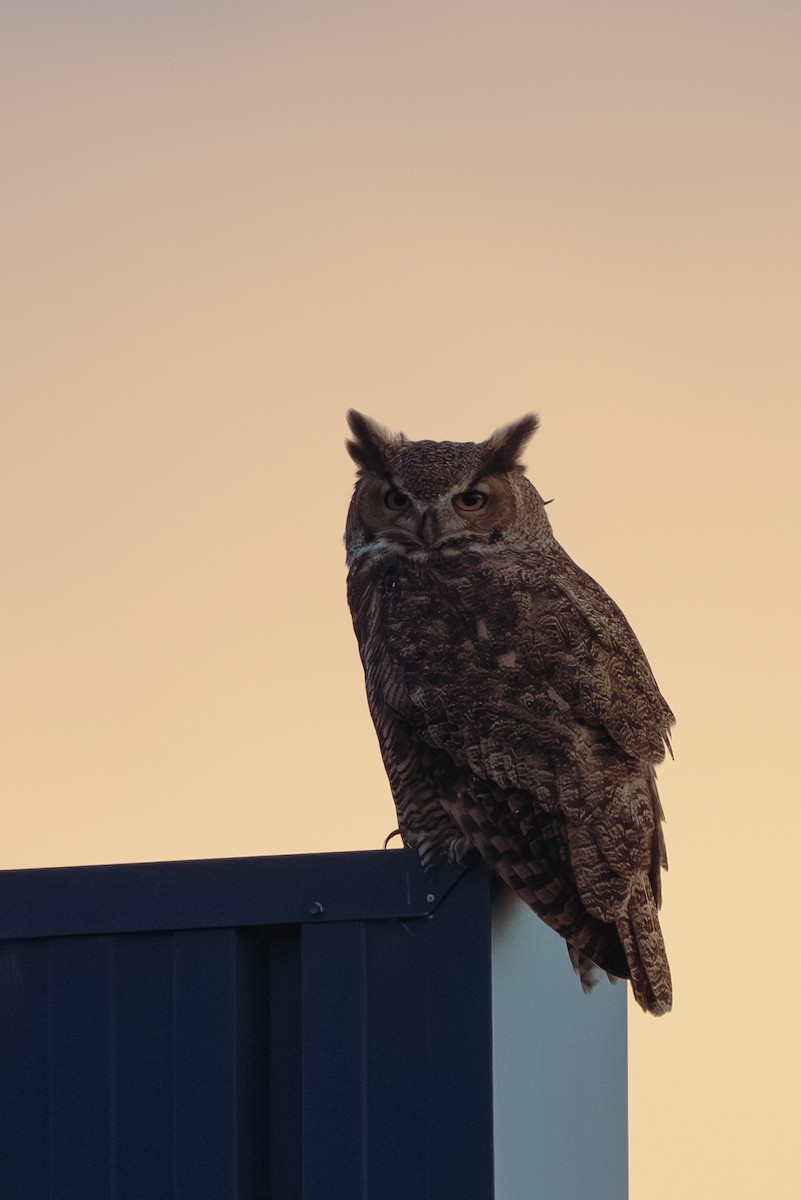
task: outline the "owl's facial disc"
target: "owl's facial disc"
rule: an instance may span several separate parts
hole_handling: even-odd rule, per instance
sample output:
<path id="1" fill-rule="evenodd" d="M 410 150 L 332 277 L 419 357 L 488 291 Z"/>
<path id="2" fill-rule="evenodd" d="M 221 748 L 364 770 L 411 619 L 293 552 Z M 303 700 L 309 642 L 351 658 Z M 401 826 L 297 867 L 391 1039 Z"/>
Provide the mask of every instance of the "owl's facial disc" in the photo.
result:
<path id="1" fill-rule="evenodd" d="M 476 480 L 463 480 L 438 496 L 421 498 L 404 487 L 404 479 L 394 480 L 363 479 L 361 511 L 371 536 L 364 548 L 368 549 L 371 542 L 377 550 L 413 555 L 417 552 L 424 554 L 434 551 L 455 552 L 473 545 L 493 545 L 499 540 L 498 525 L 508 499 L 508 484 L 503 478 L 491 478 Z"/>

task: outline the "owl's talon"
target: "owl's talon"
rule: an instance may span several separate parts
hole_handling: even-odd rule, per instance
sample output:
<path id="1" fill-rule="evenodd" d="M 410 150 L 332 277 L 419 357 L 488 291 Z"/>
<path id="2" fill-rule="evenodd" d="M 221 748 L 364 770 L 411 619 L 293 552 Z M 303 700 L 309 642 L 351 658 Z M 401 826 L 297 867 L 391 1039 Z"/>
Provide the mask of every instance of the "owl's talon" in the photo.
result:
<path id="1" fill-rule="evenodd" d="M 385 839 L 383 844 L 383 848 L 385 851 L 388 847 L 388 843 L 396 836 L 402 837 L 400 829 L 394 829 Z"/>

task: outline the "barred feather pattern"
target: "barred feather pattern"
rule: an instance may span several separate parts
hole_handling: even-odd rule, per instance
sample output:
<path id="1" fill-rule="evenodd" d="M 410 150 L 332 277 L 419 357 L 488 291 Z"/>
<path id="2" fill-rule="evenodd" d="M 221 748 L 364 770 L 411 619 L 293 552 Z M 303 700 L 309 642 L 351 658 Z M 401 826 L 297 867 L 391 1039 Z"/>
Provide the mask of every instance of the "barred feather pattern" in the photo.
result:
<path id="1" fill-rule="evenodd" d="M 663 759 L 672 717 L 631 627 L 607 593 L 572 561 L 553 538 L 540 496 L 518 467 L 511 466 L 503 430 L 483 444 L 431 443 L 403 441 L 368 423 L 356 436 L 376 438 L 359 452 L 361 472 L 348 520 L 348 597 L 365 672 L 368 700 L 406 844 L 417 847 L 426 866 L 441 854 L 459 860 L 471 848 L 566 941 L 585 990 L 593 986 L 599 967 L 613 977 L 630 978 L 635 997 L 648 1012 L 668 1012 L 672 999 L 670 975 L 658 920 L 662 871 L 667 865 L 654 767 Z M 484 485 L 492 522 L 450 513 L 476 482 Z M 383 512 L 389 495 L 399 514 L 413 504 L 408 524 Z M 481 475 L 482 458 L 491 455 L 494 475 Z"/>

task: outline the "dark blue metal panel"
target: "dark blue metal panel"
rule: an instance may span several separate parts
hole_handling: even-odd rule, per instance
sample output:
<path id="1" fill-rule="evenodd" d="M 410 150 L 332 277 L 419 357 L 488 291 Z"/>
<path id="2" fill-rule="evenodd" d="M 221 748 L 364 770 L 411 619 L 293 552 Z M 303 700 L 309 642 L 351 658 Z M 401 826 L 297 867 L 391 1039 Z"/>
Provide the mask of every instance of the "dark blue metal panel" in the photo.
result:
<path id="1" fill-rule="evenodd" d="M 468 874 L 428 919 L 371 928 L 369 947 L 371 1008 L 368 1017 L 368 1073 L 370 1100 L 370 1195 L 396 1200 L 419 1196 L 431 1200 L 450 1200 L 451 1196 L 480 1200 L 492 1196 L 491 1032 L 489 954 L 490 906 L 488 877 L 479 871 Z"/>
<path id="2" fill-rule="evenodd" d="M 304 1200 L 336 1200 L 340 1197 L 388 1200 L 487 1200 L 492 1194 L 491 1029 L 489 964 L 491 913 L 488 877 L 478 870 L 465 877 L 430 917 L 407 921 L 303 927 L 303 1108 Z"/>
<path id="3" fill-rule="evenodd" d="M 112 1196 L 121 1200 L 206 1200 L 267 1197 L 269 1086 L 268 1059 L 268 948 L 253 949 L 251 936 L 233 930 L 46 939 L 0 943 L 0 1062 L 0 1195 L 5 1200 L 30 1200 Z"/>
<path id="4" fill-rule="evenodd" d="M 116 1039 L 115 1137 L 116 1185 L 120 1200 L 172 1200 L 172 1177 L 174 1121 L 172 1090 L 166 1085 L 173 1071 L 173 935 L 166 933 L 121 936 L 115 939 L 115 968 L 113 981 Z"/>
<path id="5" fill-rule="evenodd" d="M 283 1200 L 302 1200 L 302 1112 L 301 1058 L 303 1018 L 301 1003 L 300 929 L 296 926 L 282 926 L 270 931 L 268 996 L 269 1012 L 268 1045 L 269 1087 L 269 1111 L 267 1121 L 261 1121 L 261 1129 L 268 1129 L 270 1197 Z"/>
<path id="6" fill-rule="evenodd" d="M 365 1031 L 366 991 L 365 931 L 364 922 L 350 922 L 334 925 L 304 926 L 301 945 L 303 1036 L 302 1073 L 303 1111 L 303 1200 L 335 1200 L 346 1196 L 355 1200 L 368 1200 L 368 1185 L 366 1156 L 368 1127 Z"/>
<path id="7" fill-rule="evenodd" d="M 0 943 L 0 1194 L 3 1200 L 348 1200 L 488 1200 L 492 1196 L 491 1059 L 489 995 L 489 882 L 484 872 L 444 866 L 424 875 L 413 853 L 374 853 L 0 873 L 0 910 L 6 940 Z"/>
<path id="8" fill-rule="evenodd" d="M 427 1076 L 426 1055 L 426 977 L 424 945 L 436 932 L 430 920 L 388 923 L 367 925 L 367 953 L 370 984 L 370 1006 L 367 1015 L 366 1043 L 370 1097 L 368 1163 L 371 1195 L 394 1200 L 426 1195 L 426 1150 L 428 1135 L 424 1097 Z"/>
<path id="9" fill-rule="evenodd" d="M 0 1192 L 6 1200 L 47 1200 L 49 1193 L 49 1093 L 47 1069 L 48 1041 L 48 972 L 49 942 L 43 941 L 0 943 L 0 1109 Z"/>
<path id="10" fill-rule="evenodd" d="M 238 1193 L 237 1171 L 236 1042 L 237 1022 L 236 999 L 236 931 L 230 930 L 176 932 L 174 939 L 173 988 L 173 1102 L 174 1108 L 173 1159 L 174 1193 L 176 1200 L 236 1200 Z"/>
<path id="11" fill-rule="evenodd" d="M 114 1119 L 113 1106 L 116 1070 L 111 983 L 115 942 L 109 937 L 82 937 L 69 940 L 53 939 L 49 947 L 48 998 L 48 1057 L 50 1200 L 75 1200 L 75 1196 L 104 1196 L 112 1194 L 114 1151 Z"/>
<path id="12" fill-rule="evenodd" d="M 274 1063 L 271 1057 L 271 1026 L 275 1016 L 271 1002 L 271 987 L 292 993 L 294 981 L 283 968 L 283 959 L 276 954 L 273 943 L 286 938 L 297 941 L 297 931 L 290 927 L 279 927 L 273 933 L 249 928 L 237 932 L 236 989 L 237 1002 L 236 1041 L 236 1099 L 239 1196 L 251 1200 L 267 1200 L 274 1195 L 286 1195 L 288 1200 L 294 1200 L 291 1190 L 275 1191 L 271 1189 L 271 1089 Z M 278 1032 L 291 1044 L 291 1025 L 288 1021 Z M 284 1098 L 279 1090 L 279 1104 L 284 1105 Z"/>
<path id="13" fill-rule="evenodd" d="M 428 922 L 437 935 L 429 940 L 425 964 L 427 991 L 425 1106 L 427 1132 L 427 1200 L 450 1200 L 454 1197 L 492 1197 L 493 1191 L 492 1131 L 491 928 L 491 882 L 489 873 L 480 868 L 466 875 L 459 889 L 449 894 Z"/>

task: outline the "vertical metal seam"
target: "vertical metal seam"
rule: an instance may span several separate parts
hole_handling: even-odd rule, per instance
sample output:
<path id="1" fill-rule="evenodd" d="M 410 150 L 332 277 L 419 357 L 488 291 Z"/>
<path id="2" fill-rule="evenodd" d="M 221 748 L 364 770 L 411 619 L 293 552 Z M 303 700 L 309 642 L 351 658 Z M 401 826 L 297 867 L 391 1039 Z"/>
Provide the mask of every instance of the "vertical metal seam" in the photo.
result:
<path id="1" fill-rule="evenodd" d="M 47 953 L 46 976 L 46 1030 L 47 1052 L 47 1129 L 48 1196 L 50 1200 L 54 1200 L 54 1188 L 55 1184 L 53 1154 L 53 1129 L 55 1098 L 55 1090 L 53 1060 L 53 1031 L 52 1012 L 53 992 L 52 969 L 52 938 L 46 938 Z"/>
<path id="2" fill-rule="evenodd" d="M 170 1000 L 171 1004 L 170 1023 L 171 1034 L 170 1041 L 171 1069 L 170 1073 L 172 1085 L 171 1105 L 172 1135 L 170 1140 L 171 1156 L 171 1191 L 173 1200 L 178 1200 L 178 1163 L 176 1129 L 177 1125 L 177 1091 L 176 1068 L 177 1014 L 176 992 L 177 984 L 176 953 L 176 934 L 173 930 L 170 937 L 171 979 Z"/>
<path id="3" fill-rule="evenodd" d="M 362 1181 L 362 1200 L 369 1200 L 369 1089 L 368 1066 L 367 1019 L 368 993 L 367 935 L 366 922 L 360 920 L 359 925 L 361 979 L 360 983 L 361 1059 L 361 1131 L 362 1161 L 361 1167 Z"/>
<path id="4" fill-rule="evenodd" d="M 108 1120 L 109 1154 L 108 1163 L 110 1200 L 117 1200 L 119 1193 L 119 1179 L 118 1092 L 119 1085 L 118 1072 L 118 1029 L 116 997 L 116 950 L 117 938 L 106 935 L 104 939 L 106 951 L 106 996 L 108 1007 Z"/>

